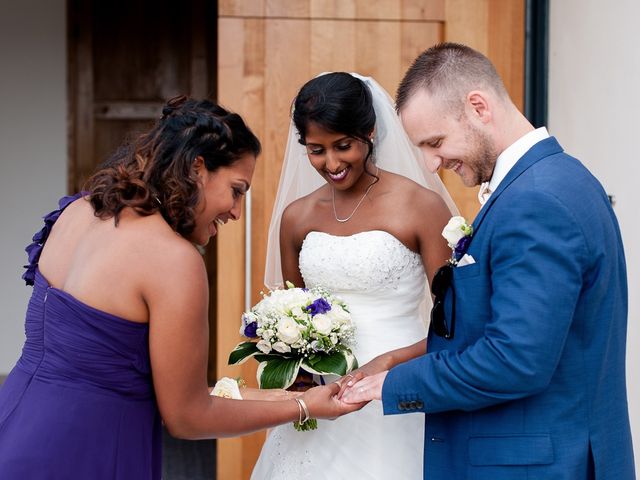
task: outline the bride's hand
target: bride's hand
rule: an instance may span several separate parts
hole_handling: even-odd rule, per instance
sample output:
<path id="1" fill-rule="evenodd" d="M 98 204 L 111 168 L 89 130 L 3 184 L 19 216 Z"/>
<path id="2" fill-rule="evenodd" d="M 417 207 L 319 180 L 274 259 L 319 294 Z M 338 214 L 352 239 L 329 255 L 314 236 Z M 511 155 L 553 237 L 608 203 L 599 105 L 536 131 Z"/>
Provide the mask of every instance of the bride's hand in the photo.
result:
<path id="1" fill-rule="evenodd" d="M 292 399 L 303 394 L 302 392 L 298 392 L 281 389 L 261 389 L 249 387 L 241 389 L 241 395 L 244 400 L 276 401 L 287 400 Z"/>
<path id="2" fill-rule="evenodd" d="M 366 364 L 359 368 L 342 377 L 338 382 L 340 386 L 340 390 L 337 396 L 341 400 L 346 390 L 361 379 L 391 369 L 391 358 L 387 354 L 383 354 L 376 357 Z"/>
<path id="3" fill-rule="evenodd" d="M 384 371 L 365 378 L 349 387 L 341 399 L 346 403 L 361 404 L 361 402 L 367 402 L 373 400 L 381 400 L 384 381 L 388 372 Z"/>
<path id="4" fill-rule="evenodd" d="M 315 387 L 307 391 L 300 397 L 306 403 L 311 418 L 330 419 L 334 419 L 340 416 L 360 409 L 369 402 L 352 403 L 348 404 L 340 399 L 336 396 L 340 389 L 339 383 L 330 383 L 326 385 Z"/>

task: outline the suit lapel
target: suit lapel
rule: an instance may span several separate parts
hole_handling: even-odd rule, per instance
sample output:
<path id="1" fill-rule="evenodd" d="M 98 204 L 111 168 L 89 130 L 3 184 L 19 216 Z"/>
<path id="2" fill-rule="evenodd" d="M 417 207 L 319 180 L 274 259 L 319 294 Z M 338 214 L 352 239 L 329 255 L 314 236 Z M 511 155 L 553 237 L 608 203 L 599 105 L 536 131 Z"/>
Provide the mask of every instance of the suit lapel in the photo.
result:
<path id="1" fill-rule="evenodd" d="M 520 158 L 501 182 L 495 192 L 493 192 L 476 217 L 473 223 L 473 232 L 476 233 L 487 213 L 500 195 L 513 181 L 534 164 L 547 156 L 562 152 L 562 148 L 554 137 L 550 137 L 537 143 Z"/>

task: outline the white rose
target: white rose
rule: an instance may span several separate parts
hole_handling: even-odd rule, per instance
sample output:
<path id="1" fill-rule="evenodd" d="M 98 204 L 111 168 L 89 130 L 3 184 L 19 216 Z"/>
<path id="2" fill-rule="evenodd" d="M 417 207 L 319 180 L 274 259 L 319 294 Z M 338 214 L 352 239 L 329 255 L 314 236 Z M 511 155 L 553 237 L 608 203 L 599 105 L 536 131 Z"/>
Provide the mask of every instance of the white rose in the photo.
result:
<path id="1" fill-rule="evenodd" d="M 256 345 L 256 346 L 259 350 L 265 354 L 266 354 L 270 353 L 272 349 L 271 345 L 268 341 L 262 340 L 260 340 Z"/>
<path id="2" fill-rule="evenodd" d="M 297 323 L 292 318 L 288 317 L 284 317 L 279 320 L 277 327 L 277 337 L 284 342 L 290 345 L 296 342 L 301 338 L 301 334 Z"/>
<path id="3" fill-rule="evenodd" d="M 331 332 L 332 324 L 332 320 L 328 315 L 324 314 L 316 314 L 312 319 L 312 324 L 318 333 L 325 335 L 327 335 Z"/>
<path id="4" fill-rule="evenodd" d="M 441 235 L 445 238 L 448 243 L 450 248 L 455 248 L 459 240 L 468 234 L 467 229 L 465 218 L 461 216 L 453 216 L 444 228 Z"/>
<path id="5" fill-rule="evenodd" d="M 308 315 L 299 305 L 291 309 L 291 314 L 295 317 L 301 320 L 306 320 L 308 316 Z"/>
<path id="6" fill-rule="evenodd" d="M 287 295 L 283 298 L 283 302 L 285 311 L 292 311 L 296 309 L 300 308 L 301 305 L 306 305 L 307 301 L 308 303 L 309 294 L 301 289 L 297 289 L 293 290 L 287 290 Z"/>
<path id="7" fill-rule="evenodd" d="M 242 400 L 237 381 L 228 377 L 224 377 L 218 381 L 209 395 L 240 400 Z"/>
<path id="8" fill-rule="evenodd" d="M 287 353 L 291 352 L 291 348 L 288 345 L 281 341 L 280 341 L 273 343 L 273 350 L 274 350 L 280 353 Z"/>
<path id="9" fill-rule="evenodd" d="M 332 309 L 326 314 L 332 319 L 334 327 L 350 321 L 351 319 L 350 314 L 343 309 L 339 304 L 332 304 Z"/>

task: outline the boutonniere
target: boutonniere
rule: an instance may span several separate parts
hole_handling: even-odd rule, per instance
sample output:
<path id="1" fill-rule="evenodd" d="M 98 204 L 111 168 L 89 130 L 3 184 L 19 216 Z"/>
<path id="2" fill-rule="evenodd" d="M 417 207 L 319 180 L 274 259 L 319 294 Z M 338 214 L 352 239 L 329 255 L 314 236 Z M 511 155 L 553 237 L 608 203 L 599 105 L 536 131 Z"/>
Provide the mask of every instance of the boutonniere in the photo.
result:
<path id="1" fill-rule="evenodd" d="M 453 216 L 444 228 L 442 234 L 452 251 L 451 257 L 447 262 L 451 265 L 455 266 L 464 255 L 469 247 L 473 232 L 473 227 L 467 224 L 463 216 Z"/>

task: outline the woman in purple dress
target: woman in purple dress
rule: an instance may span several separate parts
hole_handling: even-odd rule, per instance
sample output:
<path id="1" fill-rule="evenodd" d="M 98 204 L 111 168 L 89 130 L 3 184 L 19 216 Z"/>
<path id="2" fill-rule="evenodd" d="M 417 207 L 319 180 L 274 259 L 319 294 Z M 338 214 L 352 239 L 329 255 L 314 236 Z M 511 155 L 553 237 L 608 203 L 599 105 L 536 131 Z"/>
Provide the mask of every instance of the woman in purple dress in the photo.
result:
<path id="1" fill-rule="evenodd" d="M 26 315 L 26 340 L 21 357 L 0 390 L 0 479 L 159 479 L 161 471 L 161 420 L 174 436 L 192 439 L 237 435 L 299 419 L 304 405 L 316 418 L 331 418 L 355 409 L 335 399 L 336 385 L 311 389 L 296 401 L 283 393 L 252 393 L 252 397 L 277 401 L 237 400 L 210 396 L 206 380 L 208 349 L 208 286 L 205 264 L 195 245 L 205 245 L 227 221 L 239 219 L 241 200 L 249 187 L 261 144 L 240 117 L 210 102 L 177 97 L 167 103 L 155 128 L 119 150 L 87 183 L 87 193 L 62 199 L 58 209 L 45 217 L 45 225 L 27 249 L 30 260 L 23 278 L 34 287 Z"/>

